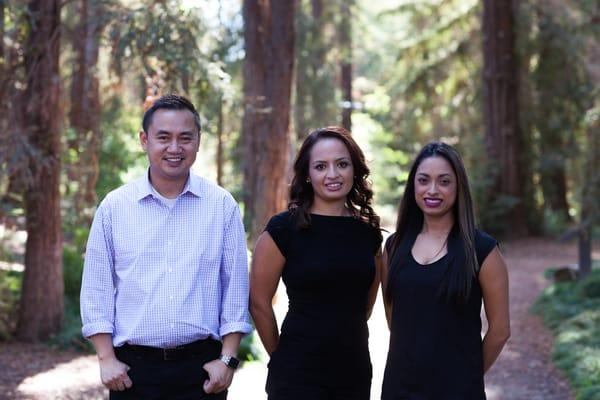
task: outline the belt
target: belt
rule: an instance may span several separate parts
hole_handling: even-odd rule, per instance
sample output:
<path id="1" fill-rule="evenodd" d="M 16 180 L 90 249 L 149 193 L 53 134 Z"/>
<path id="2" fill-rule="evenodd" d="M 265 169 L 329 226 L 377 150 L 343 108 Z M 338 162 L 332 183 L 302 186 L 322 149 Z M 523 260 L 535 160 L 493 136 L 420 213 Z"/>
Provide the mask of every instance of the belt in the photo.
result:
<path id="1" fill-rule="evenodd" d="M 148 346 L 125 344 L 115 349 L 117 355 L 121 355 L 128 354 L 142 359 L 172 361 L 205 357 L 213 352 L 216 359 L 219 355 L 222 343 L 211 338 L 207 338 L 183 345 L 170 348 L 160 348 Z"/>

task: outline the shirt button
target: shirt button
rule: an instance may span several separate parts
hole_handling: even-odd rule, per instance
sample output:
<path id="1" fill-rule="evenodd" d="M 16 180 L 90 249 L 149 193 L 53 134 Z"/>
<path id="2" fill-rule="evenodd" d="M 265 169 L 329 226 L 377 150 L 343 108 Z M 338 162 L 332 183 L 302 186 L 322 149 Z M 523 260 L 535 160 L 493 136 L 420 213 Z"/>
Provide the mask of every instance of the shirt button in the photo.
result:
<path id="1" fill-rule="evenodd" d="M 174 328 L 174 324 L 172 322 L 170 325 L 171 328 Z"/>
<path id="2" fill-rule="evenodd" d="M 172 241 L 168 241 L 168 246 L 172 246 Z"/>
<path id="3" fill-rule="evenodd" d="M 173 295 L 170 295 L 169 298 L 171 301 L 173 299 Z"/>
<path id="4" fill-rule="evenodd" d="M 171 272 L 172 272 L 172 268 L 169 268 L 168 271 Z"/>

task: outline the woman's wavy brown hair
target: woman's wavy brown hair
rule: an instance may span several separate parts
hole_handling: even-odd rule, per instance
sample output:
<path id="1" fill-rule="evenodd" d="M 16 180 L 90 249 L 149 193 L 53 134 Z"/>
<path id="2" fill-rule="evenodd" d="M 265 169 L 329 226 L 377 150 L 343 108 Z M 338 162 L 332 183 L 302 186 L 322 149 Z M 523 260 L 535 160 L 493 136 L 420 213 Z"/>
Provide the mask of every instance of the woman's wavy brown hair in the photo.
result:
<path id="1" fill-rule="evenodd" d="M 346 206 L 355 217 L 360 219 L 380 232 L 380 219 L 371 206 L 373 194 L 370 181 L 367 179 L 370 173 L 363 152 L 351 136 L 350 132 L 342 127 L 332 126 L 314 130 L 305 139 L 297 155 L 294 165 L 294 175 L 290 189 L 290 200 L 288 206 L 289 211 L 295 216 L 298 226 L 302 228 L 310 227 L 311 222 L 310 209 L 314 201 L 314 193 L 311 183 L 306 181 L 309 176 L 310 151 L 319 140 L 329 138 L 336 139 L 342 142 L 348 150 L 354 170 L 354 176 L 353 185 L 346 199 Z"/>

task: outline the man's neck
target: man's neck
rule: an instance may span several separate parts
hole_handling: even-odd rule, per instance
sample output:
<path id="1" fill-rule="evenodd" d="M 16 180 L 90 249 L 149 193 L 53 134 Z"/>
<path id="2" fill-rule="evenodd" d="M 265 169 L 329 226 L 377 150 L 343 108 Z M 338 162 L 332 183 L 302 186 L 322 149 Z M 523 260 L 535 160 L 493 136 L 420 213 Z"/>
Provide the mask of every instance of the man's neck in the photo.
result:
<path id="1" fill-rule="evenodd" d="M 153 175 L 151 171 L 149 173 L 149 179 L 153 188 L 161 195 L 169 199 L 173 199 L 178 197 L 182 192 L 184 188 L 189 177 L 189 175 L 183 179 L 174 180 L 164 179 Z"/>

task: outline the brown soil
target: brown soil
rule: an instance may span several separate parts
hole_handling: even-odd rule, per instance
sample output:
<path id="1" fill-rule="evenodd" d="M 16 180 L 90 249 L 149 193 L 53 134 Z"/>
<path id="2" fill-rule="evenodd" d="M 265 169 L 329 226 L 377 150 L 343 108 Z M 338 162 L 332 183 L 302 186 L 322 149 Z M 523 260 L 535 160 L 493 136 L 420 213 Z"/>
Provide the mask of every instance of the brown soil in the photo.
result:
<path id="1" fill-rule="evenodd" d="M 486 376 L 486 388 L 489 400 L 571 400 L 573 396 L 563 375 L 553 364 L 550 355 L 553 339 L 550 333 L 544 328 L 540 317 L 531 314 L 529 310 L 536 297 L 550 282 L 543 277 L 545 268 L 573 263 L 577 260 L 576 246 L 572 245 L 567 246 L 540 239 L 527 239 L 501 246 L 509 268 L 511 327 L 512 335 L 498 360 Z"/>

